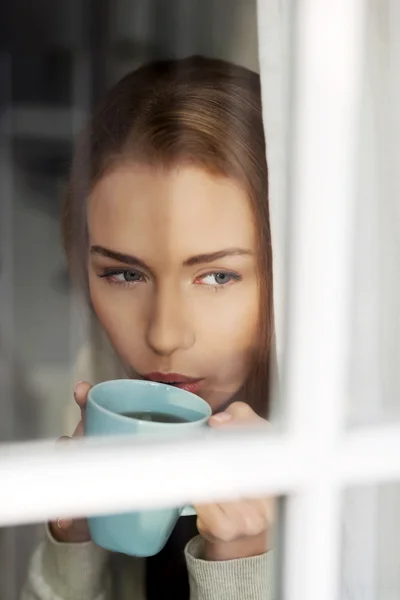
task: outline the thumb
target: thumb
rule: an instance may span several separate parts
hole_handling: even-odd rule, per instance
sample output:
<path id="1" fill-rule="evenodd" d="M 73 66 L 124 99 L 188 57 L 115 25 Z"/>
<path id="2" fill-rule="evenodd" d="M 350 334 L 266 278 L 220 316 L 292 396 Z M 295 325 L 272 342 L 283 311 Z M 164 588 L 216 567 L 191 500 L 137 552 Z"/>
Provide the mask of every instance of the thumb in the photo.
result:
<path id="1" fill-rule="evenodd" d="M 86 405 L 88 393 L 93 386 L 87 382 L 78 382 L 74 388 L 74 398 L 79 407 L 84 410 Z"/>
<path id="2" fill-rule="evenodd" d="M 209 423 L 210 427 L 236 426 L 261 423 L 265 423 L 265 421 L 255 413 L 249 405 L 243 402 L 233 402 L 225 411 L 215 414 L 210 418 Z"/>

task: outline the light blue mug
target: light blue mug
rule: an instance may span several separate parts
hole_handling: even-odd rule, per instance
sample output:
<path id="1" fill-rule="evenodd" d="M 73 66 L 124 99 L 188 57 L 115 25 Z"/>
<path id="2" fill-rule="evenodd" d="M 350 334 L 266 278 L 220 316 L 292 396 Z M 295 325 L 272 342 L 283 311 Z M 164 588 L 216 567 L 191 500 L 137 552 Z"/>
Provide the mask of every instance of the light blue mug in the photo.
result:
<path id="1" fill-rule="evenodd" d="M 157 434 L 164 436 L 175 436 L 188 433 L 194 428 L 205 427 L 212 413 L 209 405 L 199 397 L 189 392 L 169 385 L 137 380 L 114 380 L 95 385 L 89 392 L 86 409 L 85 424 L 85 436 L 111 436 L 128 435 L 140 437 Z M 109 550 L 135 556 L 146 557 L 155 555 L 164 547 L 180 516 L 196 513 L 191 507 L 182 508 L 169 508 L 95 517 L 89 518 L 89 528 L 92 539 L 96 544 Z M 163 422 L 147 419 L 157 417 L 156 413 L 167 415 L 166 419 L 178 419 L 182 422 Z M 135 419 L 122 413 L 136 413 Z"/>

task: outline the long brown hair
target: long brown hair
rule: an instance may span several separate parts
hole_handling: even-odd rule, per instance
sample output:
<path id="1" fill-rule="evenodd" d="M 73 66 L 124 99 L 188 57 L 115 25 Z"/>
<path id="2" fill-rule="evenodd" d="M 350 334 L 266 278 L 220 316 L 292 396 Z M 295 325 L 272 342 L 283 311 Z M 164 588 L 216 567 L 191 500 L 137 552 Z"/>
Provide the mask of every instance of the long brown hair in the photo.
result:
<path id="1" fill-rule="evenodd" d="M 234 178 L 245 190 L 251 203 L 258 234 L 259 267 L 261 294 L 260 327 L 260 350 L 245 389 L 245 400 L 260 414 L 266 415 L 269 381 L 269 362 L 273 331 L 272 288 L 272 258 L 268 200 L 268 175 L 262 115 L 260 81 L 259 75 L 245 68 L 220 60 L 194 56 L 188 59 L 160 61 L 146 65 L 127 75 L 109 91 L 104 100 L 94 114 L 78 142 L 64 204 L 62 220 L 63 237 L 73 279 L 78 279 L 87 288 L 87 231 L 86 204 L 90 192 L 103 175 L 117 165 L 127 161 L 168 168 L 184 163 L 201 167 L 213 174 Z"/>

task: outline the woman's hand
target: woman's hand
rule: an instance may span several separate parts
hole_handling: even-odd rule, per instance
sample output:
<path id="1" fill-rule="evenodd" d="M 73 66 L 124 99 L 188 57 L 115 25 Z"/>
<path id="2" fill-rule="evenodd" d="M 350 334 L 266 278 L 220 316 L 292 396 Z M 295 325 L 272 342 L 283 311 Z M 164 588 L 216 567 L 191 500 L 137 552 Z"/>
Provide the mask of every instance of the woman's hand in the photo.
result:
<path id="1" fill-rule="evenodd" d="M 238 502 L 225 503 L 196 506 L 196 511 L 198 516 L 197 525 L 199 532 L 205 540 L 206 558 L 210 560 L 227 560 L 259 555 L 266 551 L 268 543 L 268 531 L 272 521 L 273 501 L 265 499 L 256 500 L 244 499 Z M 79 543 L 91 540 L 86 519 L 73 520 L 65 518 L 61 518 L 50 523 L 50 529 L 53 536 L 57 541 L 67 543 Z M 254 413 L 248 405 L 237 401 L 229 407 L 226 411 L 213 416 L 209 423 L 211 427 L 228 427 L 242 425 L 256 424 L 264 421 Z M 76 385 L 74 392 L 75 400 L 81 410 L 81 420 L 74 433 L 73 437 L 82 437 L 84 432 L 84 425 L 85 409 L 88 393 L 92 386 L 85 381 Z M 65 437 L 58 443 L 64 443 L 71 438 Z"/>
<path id="2" fill-rule="evenodd" d="M 53 536 L 57 541 L 67 543 L 79 543 L 89 541 L 90 537 L 87 521 L 86 519 L 73 520 L 65 518 L 61 518 L 56 521 L 51 522 L 49 526 Z M 81 419 L 72 437 L 82 437 L 84 433 L 84 425 L 85 409 L 88 393 L 92 386 L 86 382 L 77 383 L 74 390 L 74 398 L 81 410 Z M 64 443 L 69 441 L 70 437 L 64 437 L 59 440 L 59 443 Z"/>
<path id="3" fill-rule="evenodd" d="M 198 516 L 197 527 L 205 542 L 205 559 L 219 561 L 256 556 L 264 553 L 268 548 L 268 535 L 273 517 L 273 499 L 244 499 L 240 501 L 197 506 L 195 507 Z M 216 428 L 265 423 L 247 404 L 240 402 L 235 402 L 226 411 L 215 415 L 208 421 L 211 427 Z"/>

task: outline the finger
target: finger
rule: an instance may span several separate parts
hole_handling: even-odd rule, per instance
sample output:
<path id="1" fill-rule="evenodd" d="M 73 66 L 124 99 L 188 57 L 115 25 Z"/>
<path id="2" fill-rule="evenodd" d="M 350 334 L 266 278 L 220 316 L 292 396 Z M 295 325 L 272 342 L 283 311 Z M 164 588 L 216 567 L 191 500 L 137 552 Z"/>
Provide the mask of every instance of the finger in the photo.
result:
<path id="1" fill-rule="evenodd" d="M 87 382 L 78 382 L 74 388 L 74 397 L 76 402 L 81 409 L 84 410 L 86 405 L 87 396 L 92 386 Z"/>
<path id="2" fill-rule="evenodd" d="M 222 412 L 214 415 L 210 418 L 208 423 L 210 427 L 222 427 L 231 424 L 233 419 L 232 415 L 226 411 Z"/>
<path id="3" fill-rule="evenodd" d="M 61 518 L 50 523 L 50 530 L 55 539 L 58 541 L 66 543 L 80 543 L 90 541 L 90 535 L 87 519 L 79 519 Z"/>
<path id="4" fill-rule="evenodd" d="M 197 521 L 197 527 L 200 534 L 207 540 L 211 542 L 220 541 L 230 542 L 233 534 L 232 529 L 232 524 L 226 516 L 218 504 L 208 504 L 194 507 L 198 516 Z"/>
<path id="5" fill-rule="evenodd" d="M 264 499 L 246 499 L 246 502 L 252 505 L 257 512 L 261 515 L 265 522 L 265 524 L 268 528 L 274 521 L 275 507 L 275 503 L 273 498 L 266 498 Z"/>
<path id="6" fill-rule="evenodd" d="M 65 531 L 69 530 L 72 526 L 73 524 L 73 520 L 68 518 L 59 518 L 54 525 L 60 529 L 64 531 Z"/>
<path id="7" fill-rule="evenodd" d="M 250 406 L 244 402 L 234 402 L 227 408 L 226 412 L 232 415 L 233 419 L 240 421 L 252 421 L 260 419 Z"/>
<path id="8" fill-rule="evenodd" d="M 240 501 L 242 502 L 226 503 L 221 504 L 220 507 L 226 518 L 231 524 L 231 534 L 234 539 L 239 539 L 243 537 L 250 537 L 258 535 L 267 529 L 267 524 L 266 516 L 264 511 L 260 512 L 258 504 L 251 501 Z"/>
<path id="9" fill-rule="evenodd" d="M 212 427 L 235 426 L 262 423 L 267 423 L 254 412 L 250 406 L 242 402 L 235 402 L 224 411 L 216 414 L 211 417 L 208 424 Z"/>

